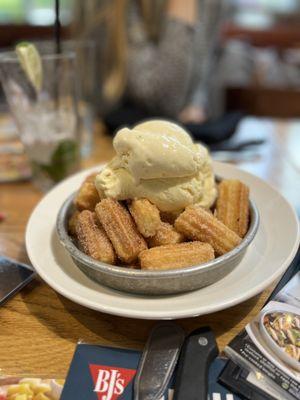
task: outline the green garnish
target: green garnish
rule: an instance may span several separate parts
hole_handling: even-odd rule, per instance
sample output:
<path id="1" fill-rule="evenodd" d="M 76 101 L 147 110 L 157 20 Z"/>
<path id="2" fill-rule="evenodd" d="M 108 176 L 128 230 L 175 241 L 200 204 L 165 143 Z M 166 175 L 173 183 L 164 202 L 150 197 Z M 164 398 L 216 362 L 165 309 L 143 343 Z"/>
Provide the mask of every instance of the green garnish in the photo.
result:
<path id="1" fill-rule="evenodd" d="M 41 164 L 34 161 L 33 168 L 38 168 L 45 172 L 54 182 L 58 182 L 67 176 L 71 172 L 74 170 L 79 160 L 79 147 L 77 143 L 73 140 L 68 139 L 59 143 L 56 149 L 53 153 L 49 164 Z"/>

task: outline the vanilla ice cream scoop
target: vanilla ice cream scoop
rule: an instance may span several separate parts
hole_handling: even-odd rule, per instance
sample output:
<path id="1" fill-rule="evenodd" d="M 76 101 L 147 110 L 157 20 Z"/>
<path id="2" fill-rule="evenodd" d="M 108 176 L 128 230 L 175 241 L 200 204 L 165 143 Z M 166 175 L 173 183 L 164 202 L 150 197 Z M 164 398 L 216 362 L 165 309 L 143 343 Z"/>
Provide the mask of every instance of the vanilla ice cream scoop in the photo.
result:
<path id="1" fill-rule="evenodd" d="M 210 159 L 207 149 L 199 144 L 195 144 L 185 130 L 176 124 L 162 120 L 151 120 L 138 125 L 132 129 L 124 128 L 119 131 L 114 139 L 113 144 L 117 154 L 104 170 L 96 178 L 96 188 L 107 197 L 123 200 L 143 197 L 155 204 L 162 211 L 178 211 L 191 204 L 198 204 L 204 207 L 209 207 L 214 203 L 216 196 L 216 187 Z"/>
<path id="2" fill-rule="evenodd" d="M 137 183 L 142 179 L 173 178 L 192 176 L 200 169 L 203 164 L 205 154 L 202 147 L 195 145 L 188 134 L 179 126 L 171 122 L 160 120 L 156 121 L 152 120 L 138 125 L 132 129 L 124 128 L 119 131 L 112 142 L 117 153 L 116 166 L 127 169 Z"/>

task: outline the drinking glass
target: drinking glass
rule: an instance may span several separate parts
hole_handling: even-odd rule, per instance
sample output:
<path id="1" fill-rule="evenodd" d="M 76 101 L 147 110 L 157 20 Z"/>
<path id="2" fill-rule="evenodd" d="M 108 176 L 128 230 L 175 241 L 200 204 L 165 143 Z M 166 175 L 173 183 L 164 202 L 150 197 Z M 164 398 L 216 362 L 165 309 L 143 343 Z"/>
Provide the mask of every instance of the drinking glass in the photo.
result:
<path id="1" fill-rule="evenodd" d="M 42 69 L 41 89 L 36 90 L 21 65 L 14 51 L 0 54 L 0 76 L 4 90 L 11 112 L 16 123 L 19 134 L 32 167 L 33 182 L 41 189 L 46 191 L 59 181 L 79 169 L 80 141 L 78 123 L 77 83 L 76 78 L 76 58 L 74 52 L 63 52 L 59 54 L 51 53 L 40 53 Z"/>
<path id="2" fill-rule="evenodd" d="M 63 52 L 67 52 L 70 51 L 76 53 L 76 69 L 78 97 L 79 126 L 81 138 L 81 155 L 84 159 L 91 154 L 93 146 L 93 136 L 95 128 L 95 107 L 97 92 L 97 86 L 96 82 L 97 76 L 95 67 L 96 45 L 93 40 L 79 39 L 81 40 L 69 40 L 60 41 L 60 46 Z M 33 41 L 37 48 L 41 52 L 47 52 L 54 53 L 56 48 L 55 42 L 50 40 Z"/>

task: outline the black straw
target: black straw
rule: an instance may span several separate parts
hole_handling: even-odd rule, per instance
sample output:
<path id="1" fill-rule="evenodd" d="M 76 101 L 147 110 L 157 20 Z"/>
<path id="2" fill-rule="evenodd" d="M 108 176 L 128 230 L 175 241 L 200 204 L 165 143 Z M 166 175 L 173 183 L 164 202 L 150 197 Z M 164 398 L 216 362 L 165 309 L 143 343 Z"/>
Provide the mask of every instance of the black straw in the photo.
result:
<path id="1" fill-rule="evenodd" d="M 55 0 L 55 20 L 54 24 L 55 42 L 55 50 L 56 54 L 60 54 L 61 52 L 61 34 L 60 13 L 60 7 L 59 0 Z M 55 64 L 55 68 L 56 80 L 54 86 L 54 94 L 55 106 L 58 111 L 59 105 L 59 96 L 58 79 L 59 69 L 58 60 L 56 60 Z"/>
<path id="2" fill-rule="evenodd" d="M 54 26 L 55 32 L 56 53 L 61 53 L 61 32 L 60 13 L 60 7 L 59 0 L 55 0 L 55 22 Z"/>

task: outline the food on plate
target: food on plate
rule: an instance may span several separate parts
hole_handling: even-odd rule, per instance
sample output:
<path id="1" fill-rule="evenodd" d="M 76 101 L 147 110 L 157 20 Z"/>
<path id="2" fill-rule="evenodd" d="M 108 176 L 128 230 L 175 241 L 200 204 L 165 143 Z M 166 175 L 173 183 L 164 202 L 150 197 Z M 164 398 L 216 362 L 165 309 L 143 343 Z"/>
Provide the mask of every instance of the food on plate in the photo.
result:
<path id="1" fill-rule="evenodd" d="M 238 180 L 223 180 L 218 187 L 218 196 L 216 204 L 216 214 L 218 219 L 241 237 L 244 237 L 247 232 L 249 223 L 249 188 L 244 184 Z"/>
<path id="2" fill-rule="evenodd" d="M 134 269 L 162 269 L 181 268 L 205 262 L 228 252 L 240 244 L 249 227 L 249 189 L 245 184 L 237 180 L 222 180 L 217 188 L 209 154 L 205 147 L 194 143 L 186 131 L 181 127 L 168 121 L 152 120 L 136 125 L 133 129 L 123 128 L 116 135 L 113 142 L 117 154 L 100 173 L 90 175 L 83 183 L 74 201 L 75 209 L 69 220 L 69 232 L 78 242 L 85 253 L 97 260 Z"/>
<path id="3" fill-rule="evenodd" d="M 222 255 L 233 249 L 235 247 L 240 243 L 242 239 L 225 225 L 210 213 L 198 206 L 190 206 L 175 220 L 175 228 L 184 235 L 192 240 L 198 240 L 210 244 L 214 249 L 217 255 Z"/>
<path id="4" fill-rule="evenodd" d="M 102 227 L 99 223 L 97 218 L 94 212 L 88 210 L 84 210 L 79 214 L 77 223 L 76 228 L 77 238 L 80 246 L 86 254 L 99 261 L 105 262 L 110 264 L 114 264 L 116 260 L 115 252 L 111 243 Z"/>
<path id="5" fill-rule="evenodd" d="M 126 208 L 117 201 L 113 199 L 104 199 L 99 203 L 98 203 L 95 209 L 97 216 L 107 235 L 112 243 L 115 250 L 119 258 L 126 263 L 130 263 L 136 260 L 141 251 L 147 248 L 145 240 L 138 230 L 130 214 Z"/>
<path id="6" fill-rule="evenodd" d="M 140 233 L 146 238 L 154 236 L 161 223 L 160 214 L 158 208 L 146 199 L 134 199 L 129 205 L 129 210 L 135 222 Z"/>
<path id="7" fill-rule="evenodd" d="M 274 342 L 286 352 L 290 356 L 300 362 L 300 316 L 292 313 L 286 312 L 274 312 L 265 315 L 264 318 L 263 323 L 267 332 Z"/>
<path id="8" fill-rule="evenodd" d="M 97 176 L 95 182 L 98 191 L 106 197 L 118 200 L 125 200 L 139 198 L 146 198 L 158 207 L 160 211 L 181 211 L 188 205 L 197 203 L 204 207 L 210 208 L 214 203 L 217 195 L 217 191 L 210 157 L 206 148 L 199 144 L 195 144 L 187 132 L 181 127 L 168 121 L 158 120 L 153 120 L 136 125 L 133 129 L 123 128 L 115 136 L 113 144 L 117 154 L 106 167 Z"/>
<path id="9" fill-rule="evenodd" d="M 76 207 L 79 211 L 86 210 L 94 211 L 96 204 L 100 201 L 100 197 L 98 191 L 95 186 L 94 182 L 97 175 L 96 173 L 89 175 L 84 181 L 81 186 L 75 198 L 74 202 Z"/>
<path id="10" fill-rule="evenodd" d="M 177 217 L 180 215 L 181 211 L 177 212 L 176 211 L 174 212 L 160 212 L 161 220 L 164 222 L 166 222 L 172 225 L 174 225 L 174 223 Z"/>
<path id="11" fill-rule="evenodd" d="M 184 241 L 184 237 L 181 233 L 177 232 L 173 225 L 169 224 L 170 223 L 161 222 L 154 236 L 153 236 L 148 239 L 148 243 L 149 247 L 153 247 L 165 245 L 172 244 L 180 243 Z"/>
<path id="12" fill-rule="evenodd" d="M 0 399 L 3 400 L 59 400 L 63 388 L 64 382 L 62 379 L 61 383 L 56 380 L 52 379 L 30 378 L 7 378 L 3 377 L 0 381 Z"/>
<path id="13" fill-rule="evenodd" d="M 70 235 L 75 236 L 76 234 L 76 227 L 78 220 L 79 214 L 80 216 L 80 211 L 76 210 L 71 214 L 71 216 L 68 221 L 68 233 L 69 231 Z"/>
<path id="14" fill-rule="evenodd" d="M 193 242 L 181 243 L 155 247 L 143 251 L 139 254 L 139 258 L 141 266 L 141 269 L 162 270 L 166 270 L 186 267 L 206 262 L 214 259 L 214 250 L 210 244 L 195 241 Z"/>

